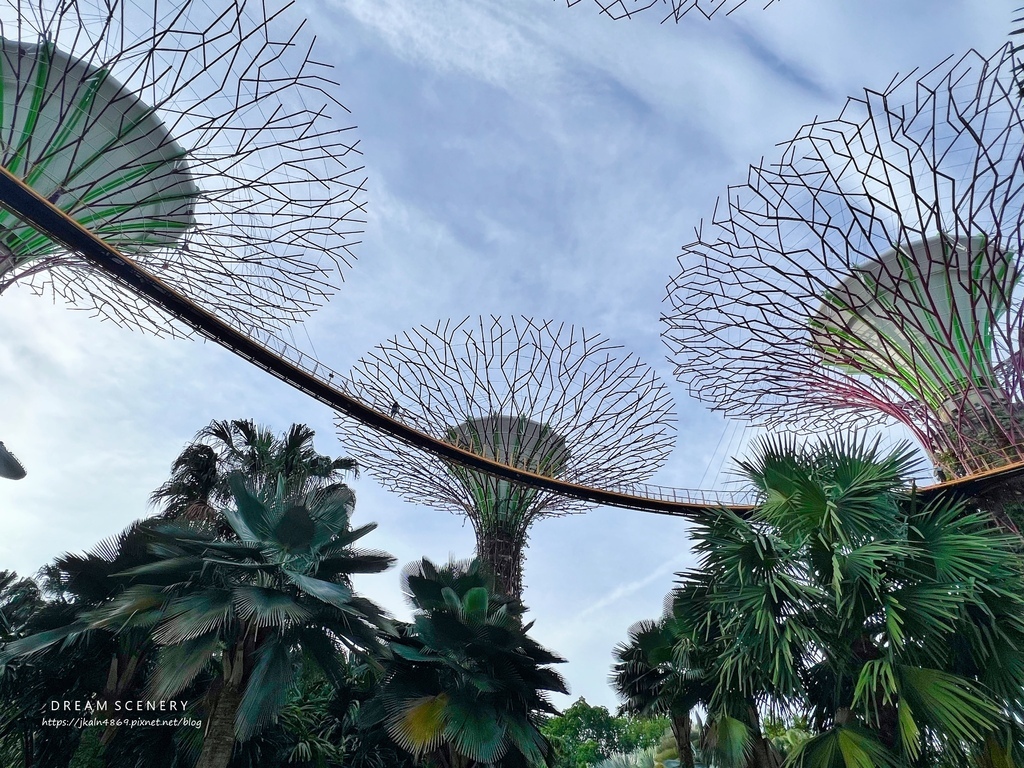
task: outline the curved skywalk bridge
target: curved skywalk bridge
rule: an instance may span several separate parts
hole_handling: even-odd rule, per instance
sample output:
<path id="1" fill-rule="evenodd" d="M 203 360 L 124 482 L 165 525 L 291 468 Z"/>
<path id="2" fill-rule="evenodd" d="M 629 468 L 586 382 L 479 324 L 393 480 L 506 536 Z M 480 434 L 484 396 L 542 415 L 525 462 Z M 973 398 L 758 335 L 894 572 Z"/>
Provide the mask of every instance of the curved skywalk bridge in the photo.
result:
<path id="1" fill-rule="evenodd" d="M 597 488 L 539 475 L 487 459 L 419 430 L 413 418 L 405 418 L 401 407 L 394 418 L 383 412 L 392 404 L 366 403 L 353 391 L 346 377 L 282 340 L 265 332 L 247 333 L 232 327 L 144 270 L 33 191 L 0 166 L 0 205 L 87 259 L 111 277 L 158 306 L 194 331 L 332 408 L 367 425 L 452 462 L 536 488 L 598 504 L 690 518 L 703 517 L 711 510 L 726 508 L 741 513 L 750 509 L 755 499 L 748 492 L 680 489 L 642 483 Z M 969 491 L 972 484 L 1024 474 L 1024 461 L 969 478 L 922 488 L 922 492 L 959 485 Z"/>

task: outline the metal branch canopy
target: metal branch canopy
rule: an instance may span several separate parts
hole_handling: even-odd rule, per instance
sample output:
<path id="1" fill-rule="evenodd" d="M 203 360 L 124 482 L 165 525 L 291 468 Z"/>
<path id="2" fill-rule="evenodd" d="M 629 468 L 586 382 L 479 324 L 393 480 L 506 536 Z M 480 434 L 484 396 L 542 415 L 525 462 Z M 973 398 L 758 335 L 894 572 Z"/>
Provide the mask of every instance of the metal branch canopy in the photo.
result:
<path id="1" fill-rule="evenodd" d="M 629 19 L 653 8 L 667 12 L 662 21 L 673 21 L 678 22 L 685 16 L 693 12 L 709 19 L 717 13 L 722 12 L 727 15 L 746 3 L 748 0 L 593 0 L 600 9 L 600 13 L 614 19 Z M 578 4 L 583 0 L 565 0 L 568 8 Z M 779 0 L 766 0 L 766 7 Z"/>
<path id="2" fill-rule="evenodd" d="M 929 453 L 942 477 L 966 476 L 1024 460 L 1024 379 L 1021 246 L 1024 211 L 1024 122 L 1011 51 L 1008 46 L 989 59 L 974 52 L 910 80 L 850 100 L 838 119 L 807 124 L 784 148 L 779 161 L 751 169 L 746 183 L 730 188 L 710 224 L 679 258 L 681 271 L 669 286 L 665 336 L 678 375 L 698 398 L 731 415 L 774 425 L 785 423 L 820 429 L 892 418 L 908 427 Z"/>
<path id="3" fill-rule="evenodd" d="M 335 290 L 362 225 L 363 179 L 352 129 L 327 127 L 332 114 L 346 111 L 326 90 L 325 67 L 314 60 L 299 31 L 277 18 L 284 9 L 237 0 L 212 9 L 200 1 L 138 3 L 113 0 L 75 3 L 16 0 L 0 12 L 0 162 L 9 173 L 164 282 L 241 327 L 274 329 L 313 310 Z M 0 292 L 20 282 L 37 291 L 50 290 L 73 305 L 118 322 L 157 333 L 169 332 L 171 316 L 122 287 L 46 233 L 24 226 L 11 214 L 0 215 Z"/>
<path id="4" fill-rule="evenodd" d="M 644 481 L 662 465 L 672 446 L 674 417 L 670 394 L 651 368 L 605 338 L 571 326 L 519 317 L 490 317 L 438 322 L 434 327 L 421 327 L 385 342 L 359 361 L 347 378 L 349 391 L 421 432 L 506 465 L 581 485 L 620 485 Z M 395 440 L 359 422 L 345 419 L 338 422 L 344 444 L 385 487 L 412 501 L 463 514 L 473 523 L 478 554 L 508 594 L 519 595 L 522 589 L 522 558 L 530 525 L 538 518 L 583 510 L 587 503 L 475 470 Z"/>

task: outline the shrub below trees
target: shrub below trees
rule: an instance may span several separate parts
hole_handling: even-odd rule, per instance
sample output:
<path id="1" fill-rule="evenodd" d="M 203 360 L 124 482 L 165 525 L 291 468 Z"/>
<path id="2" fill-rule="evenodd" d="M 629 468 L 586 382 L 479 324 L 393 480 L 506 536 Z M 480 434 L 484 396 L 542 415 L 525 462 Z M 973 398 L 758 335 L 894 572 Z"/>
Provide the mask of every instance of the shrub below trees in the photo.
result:
<path id="1" fill-rule="evenodd" d="M 631 753 L 637 750 L 657 746 L 668 726 L 667 718 L 655 717 L 615 716 L 606 707 L 590 705 L 584 698 L 580 698 L 558 716 L 550 718 L 542 728 L 542 732 L 551 741 L 554 751 L 553 768 L 584 768 L 595 765 L 617 753 Z"/>

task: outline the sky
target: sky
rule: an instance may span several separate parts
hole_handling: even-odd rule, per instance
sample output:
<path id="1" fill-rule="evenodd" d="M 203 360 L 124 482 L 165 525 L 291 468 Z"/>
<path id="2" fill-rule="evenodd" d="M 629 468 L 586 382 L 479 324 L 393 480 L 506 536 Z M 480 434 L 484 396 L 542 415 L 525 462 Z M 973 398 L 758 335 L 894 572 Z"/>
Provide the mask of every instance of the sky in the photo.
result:
<path id="1" fill-rule="evenodd" d="M 719 487 L 729 480 L 726 457 L 740 448 L 747 431 L 712 414 L 673 380 L 659 328 L 665 286 L 677 271 L 676 256 L 723 192 L 807 122 L 837 116 L 846 97 L 973 48 L 989 54 L 1006 40 L 1015 3 L 1008 0 L 782 0 L 766 9 L 754 0 L 730 15 L 662 24 L 656 11 L 618 22 L 599 15 L 596 3 L 541 0 L 306 0 L 290 11 L 308 13 L 320 60 L 332 64 L 337 94 L 358 129 L 368 188 L 367 226 L 341 291 L 288 340 L 342 372 L 376 344 L 417 325 L 481 314 L 518 314 L 563 321 L 606 335 L 653 366 L 673 391 L 678 419 L 675 451 L 651 482 L 682 487 Z M 214 419 L 251 418 L 281 431 L 295 421 L 314 427 L 320 452 L 344 456 L 331 411 L 215 346 L 195 339 L 160 339 L 116 327 L 15 286 L 0 297 L 0 438 L 29 469 L 25 480 L 0 482 L 0 567 L 30 574 L 63 552 L 81 552 L 153 511 L 146 498 L 167 476 L 171 462 L 196 431 Z M 598 507 L 585 514 L 539 521 L 532 530 L 525 568 L 525 597 L 537 640 L 568 659 L 561 667 L 572 692 L 555 703 L 563 707 L 579 696 L 613 708 L 617 702 L 607 683 L 613 648 L 637 620 L 656 617 L 676 572 L 693 566 L 686 523 L 678 518 Z M 356 481 L 357 523 L 379 523 L 366 543 L 394 554 L 398 568 L 357 581 L 357 588 L 400 616 L 408 616 L 398 588 L 400 565 L 425 556 L 438 562 L 472 553 L 473 530 L 455 515 L 406 502 L 380 488 L 366 470 Z"/>

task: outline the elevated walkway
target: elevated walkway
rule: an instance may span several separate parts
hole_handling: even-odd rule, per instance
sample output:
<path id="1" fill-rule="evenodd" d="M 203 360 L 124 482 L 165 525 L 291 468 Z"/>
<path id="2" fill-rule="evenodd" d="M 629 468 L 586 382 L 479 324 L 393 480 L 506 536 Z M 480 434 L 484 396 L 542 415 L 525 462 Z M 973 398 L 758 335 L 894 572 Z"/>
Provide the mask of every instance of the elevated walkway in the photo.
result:
<path id="1" fill-rule="evenodd" d="M 222 321 L 124 256 L 0 167 L 0 205 L 80 255 L 124 286 L 155 304 L 191 329 L 337 411 L 407 443 L 458 464 L 526 485 L 597 504 L 697 519 L 716 509 L 726 508 L 741 513 L 749 510 L 755 501 L 748 493 L 666 487 L 643 483 L 598 488 L 531 473 L 471 453 L 422 431 L 399 416 L 394 418 L 381 410 L 391 405 L 366 403 L 358 397 L 345 377 L 285 341 L 264 332 L 244 332 Z M 921 493 L 957 488 L 972 494 L 994 484 L 1024 475 L 1024 461 L 971 477 L 920 488 Z"/>

